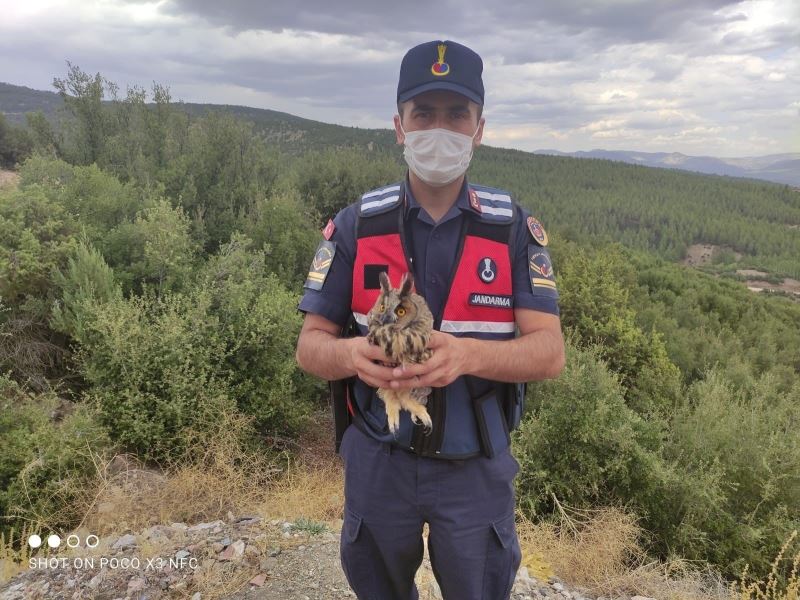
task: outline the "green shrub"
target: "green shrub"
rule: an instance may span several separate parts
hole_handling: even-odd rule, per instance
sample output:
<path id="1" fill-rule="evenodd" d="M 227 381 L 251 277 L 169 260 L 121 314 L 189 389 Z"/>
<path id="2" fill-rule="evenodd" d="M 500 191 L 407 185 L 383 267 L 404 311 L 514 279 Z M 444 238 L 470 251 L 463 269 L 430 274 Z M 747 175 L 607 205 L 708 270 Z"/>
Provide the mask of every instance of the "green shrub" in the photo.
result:
<path id="1" fill-rule="evenodd" d="M 287 291 L 265 267 L 264 254 L 247 250 L 251 243 L 245 236 L 236 236 L 198 272 L 197 281 L 184 293 L 168 292 L 158 296 L 149 288 L 141 295 L 123 299 L 115 295 L 99 303 L 84 294 L 85 305 L 74 312 L 92 313 L 75 333 L 80 346 L 76 355 L 82 375 L 92 386 L 88 396 L 99 405 L 103 420 L 119 443 L 145 458 L 176 459 L 193 450 L 190 437 L 213 430 L 217 417 L 224 411 L 238 411 L 254 417 L 253 425 L 261 432 L 281 436 L 294 434 L 303 422 L 320 385 L 301 373 L 294 360 L 294 347 L 301 324 L 296 295 Z"/>
<path id="2" fill-rule="evenodd" d="M 7 376 L 0 376 L 0 513 L 6 517 L 0 524 L 0 530 L 20 529 L 24 520 L 36 527 L 58 530 L 71 528 L 83 517 L 81 510 L 87 505 L 97 473 L 95 459 L 112 449 L 107 431 L 99 423 L 98 416 L 90 406 L 76 405 L 66 409 L 59 398 L 52 393 L 31 396 Z M 62 410 L 68 411 L 59 421 L 51 418 Z"/>
<path id="3" fill-rule="evenodd" d="M 310 225 L 315 220 L 308 212 L 308 208 L 298 200 L 296 191 L 292 190 L 283 193 L 277 192 L 270 196 L 257 201 L 248 221 L 243 225 L 243 231 L 254 243 L 254 247 L 264 251 L 267 269 L 278 277 L 283 284 L 294 291 L 301 291 L 317 244 L 322 238 L 319 231 Z"/>
<path id="4" fill-rule="evenodd" d="M 267 266 L 271 259 L 263 253 L 249 250 L 252 243 L 246 236 L 237 233 L 205 266 L 198 281 L 198 287 L 209 291 L 212 299 L 211 311 L 219 321 L 226 337 L 225 363 L 232 391 L 242 411 L 254 417 L 256 426 L 262 431 L 287 435 L 297 431 L 322 390 L 322 383 L 299 370 L 295 360 L 296 341 L 302 324 L 302 316 L 296 309 L 300 297 L 285 288 Z"/>
<path id="5" fill-rule="evenodd" d="M 755 573 L 768 573 L 771 559 L 776 554 L 790 532 L 800 526 L 800 438 L 796 435 L 800 421 L 797 415 L 800 384 L 788 393 L 782 392 L 777 378 L 767 375 L 737 389 L 720 371 L 711 371 L 705 379 L 692 385 L 686 399 L 674 416 L 666 453 L 692 479 L 696 480 L 695 473 L 715 471 L 716 486 L 707 485 L 703 491 L 709 502 L 689 507 L 683 516 L 683 536 L 679 541 L 682 553 L 687 559 L 702 558 L 727 567 L 731 575 L 740 574 L 746 562 Z"/>
<path id="6" fill-rule="evenodd" d="M 157 459 L 175 458 L 190 449 L 181 434 L 191 427 L 201 431 L 219 410 L 232 407 L 233 402 L 228 396 L 224 370 L 219 367 L 225 356 L 225 343 L 219 322 L 208 312 L 210 301 L 209 294 L 201 290 L 191 295 L 169 294 L 157 298 L 152 292 L 126 299 L 119 298 L 92 307 L 94 317 L 80 334 L 77 358 L 83 376 L 92 386 L 88 396 L 100 407 L 103 422 L 111 431 L 116 442 L 144 457 Z"/>
<path id="7" fill-rule="evenodd" d="M 564 371 L 558 379 L 535 383 L 529 386 L 526 414 L 520 427 L 514 434 L 514 449 L 521 466 L 517 481 L 520 504 L 531 516 L 551 514 L 555 508 L 552 495 L 571 505 L 584 506 L 595 504 L 636 503 L 642 491 L 655 488 L 663 489 L 659 471 L 664 469 L 659 458 L 661 425 L 645 421 L 625 405 L 622 388 L 616 376 L 610 372 L 595 349 L 580 349 L 571 342 L 567 346 L 567 360 Z"/>

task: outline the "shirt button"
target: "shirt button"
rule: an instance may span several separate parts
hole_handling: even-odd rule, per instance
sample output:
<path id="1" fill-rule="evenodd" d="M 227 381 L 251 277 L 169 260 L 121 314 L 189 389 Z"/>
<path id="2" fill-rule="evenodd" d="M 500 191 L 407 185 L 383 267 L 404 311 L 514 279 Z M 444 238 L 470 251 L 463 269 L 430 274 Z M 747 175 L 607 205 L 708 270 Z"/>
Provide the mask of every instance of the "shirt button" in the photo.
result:
<path id="1" fill-rule="evenodd" d="M 441 237 L 442 236 L 438 233 L 434 233 L 433 238 L 437 240 L 439 240 Z"/>
<path id="2" fill-rule="evenodd" d="M 437 279 L 435 276 L 433 277 L 431 277 L 430 281 L 432 284 L 436 284 L 438 280 Z"/>

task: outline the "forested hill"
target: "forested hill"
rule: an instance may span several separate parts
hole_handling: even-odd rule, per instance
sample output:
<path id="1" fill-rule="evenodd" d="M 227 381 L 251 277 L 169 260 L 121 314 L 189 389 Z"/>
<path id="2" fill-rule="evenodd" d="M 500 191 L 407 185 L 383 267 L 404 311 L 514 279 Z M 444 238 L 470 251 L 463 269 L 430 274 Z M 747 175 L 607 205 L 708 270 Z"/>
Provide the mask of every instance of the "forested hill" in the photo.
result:
<path id="1" fill-rule="evenodd" d="M 691 244 L 710 244 L 729 250 L 718 255 L 715 271 L 732 273 L 738 269 L 759 269 L 777 276 L 800 277 L 800 189 L 758 181 L 646 167 L 607 160 L 551 156 L 484 146 L 477 151 L 470 174 L 473 181 L 508 189 L 550 228 L 573 240 L 618 241 L 630 247 L 654 251 L 667 260 L 682 260 Z M 195 120 L 210 111 L 226 113 L 252 123 L 254 131 L 271 146 L 296 157 L 309 152 L 337 152 L 347 148 L 398 164 L 402 159 L 391 130 L 367 129 L 327 124 L 276 111 L 238 106 L 174 103 Z M 0 109 L 18 121 L 28 111 L 42 109 L 52 123 L 61 102 L 59 95 L 0 83 Z"/>

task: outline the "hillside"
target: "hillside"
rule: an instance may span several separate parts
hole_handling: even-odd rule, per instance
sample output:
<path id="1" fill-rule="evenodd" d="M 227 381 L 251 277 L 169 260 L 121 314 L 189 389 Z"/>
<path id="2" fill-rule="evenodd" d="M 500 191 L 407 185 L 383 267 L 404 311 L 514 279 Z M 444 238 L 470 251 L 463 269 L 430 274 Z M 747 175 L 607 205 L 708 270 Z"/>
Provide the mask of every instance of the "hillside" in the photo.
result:
<path id="1" fill-rule="evenodd" d="M 707 174 L 758 179 L 800 187 L 800 153 L 788 153 L 754 157 L 730 158 L 720 158 L 708 156 L 691 156 L 680 153 L 657 153 L 633 151 L 612 151 L 597 149 L 596 150 L 575 152 L 562 152 L 554 150 L 536 150 L 537 154 L 564 156 L 579 158 L 594 158 L 618 161 L 652 167 L 693 171 Z"/>
<path id="2" fill-rule="evenodd" d="M 277 144 L 287 151 L 299 153 L 315 148 L 326 147 L 356 146 L 372 150 L 376 147 L 389 151 L 395 145 L 394 135 L 390 129 L 368 129 L 335 125 L 312 120 L 273 110 L 243 106 L 179 102 L 179 106 L 194 116 L 200 116 L 208 111 L 221 111 L 252 122 L 269 142 Z M 800 153 L 729 159 L 706 156 L 689 156 L 679 153 L 658 153 L 597 150 L 568 153 L 551 150 L 538 150 L 536 154 L 562 156 L 585 159 L 602 159 L 659 168 L 676 169 L 714 175 L 758 179 L 786 185 L 800 186 Z M 10 122 L 20 124 L 25 123 L 25 113 L 41 110 L 50 120 L 54 120 L 57 110 L 64 104 L 55 92 L 37 90 L 0 82 L 0 112 L 4 112 Z"/>

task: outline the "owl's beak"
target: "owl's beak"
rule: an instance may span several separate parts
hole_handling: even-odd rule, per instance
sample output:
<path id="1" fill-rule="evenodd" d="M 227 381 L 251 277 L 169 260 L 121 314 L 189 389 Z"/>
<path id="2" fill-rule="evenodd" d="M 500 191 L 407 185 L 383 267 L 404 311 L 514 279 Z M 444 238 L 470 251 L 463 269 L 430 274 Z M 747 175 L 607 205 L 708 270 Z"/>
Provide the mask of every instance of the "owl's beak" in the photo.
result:
<path id="1" fill-rule="evenodd" d="M 394 319 L 392 314 L 388 312 L 381 315 L 379 321 L 381 325 L 384 325 L 389 324 L 394 322 Z"/>

